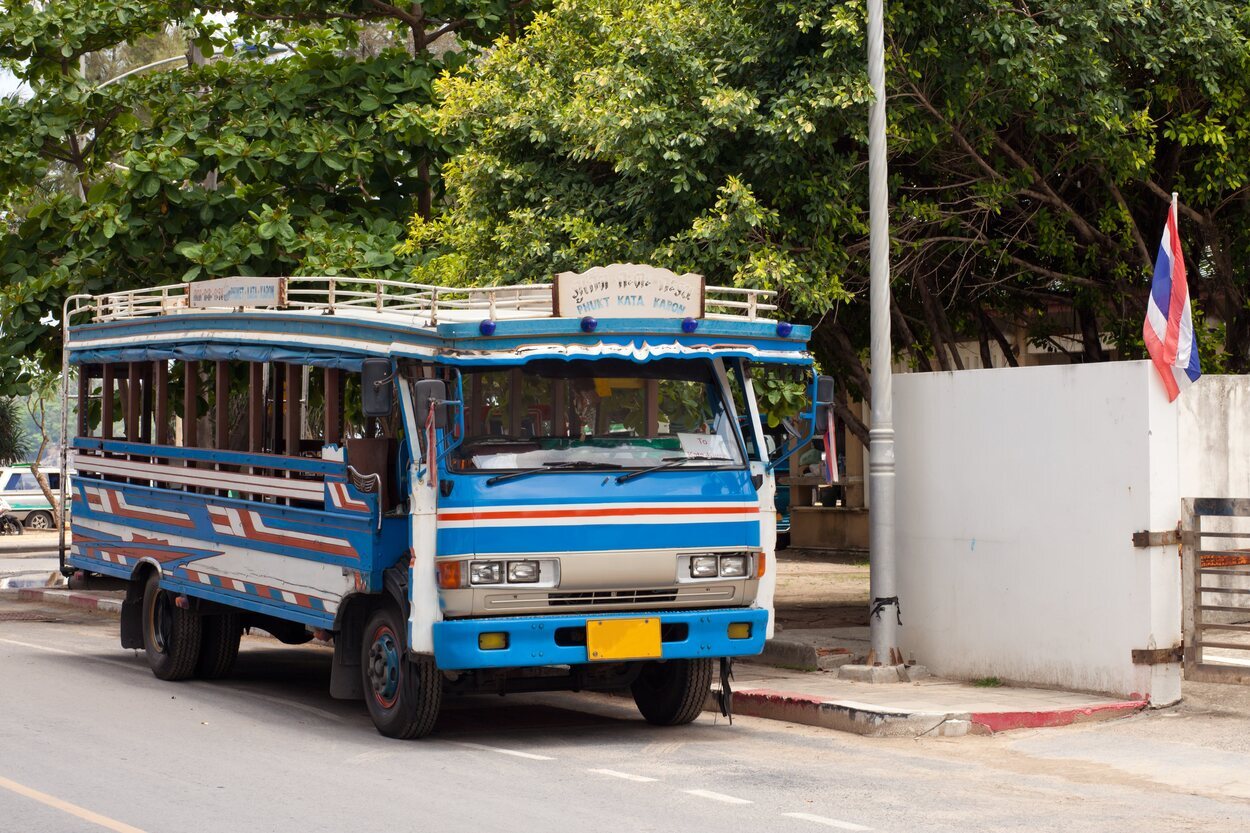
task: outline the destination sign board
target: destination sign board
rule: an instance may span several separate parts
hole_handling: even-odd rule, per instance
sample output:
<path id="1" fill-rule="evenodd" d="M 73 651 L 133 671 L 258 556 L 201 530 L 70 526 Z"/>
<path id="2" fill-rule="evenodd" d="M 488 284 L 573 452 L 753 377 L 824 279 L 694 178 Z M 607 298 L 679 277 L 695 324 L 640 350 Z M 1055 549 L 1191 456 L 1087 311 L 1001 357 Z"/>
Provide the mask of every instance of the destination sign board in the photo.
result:
<path id="1" fill-rule="evenodd" d="M 702 318 L 704 313 L 704 277 L 696 274 L 679 275 L 669 270 L 645 265 L 629 264 L 616 264 L 609 266 L 595 267 L 583 273 L 566 272 L 556 275 L 552 289 L 555 317 L 638 318 Z"/>
<path id="2" fill-rule="evenodd" d="M 188 306 L 192 308 L 213 308 L 270 307 L 285 305 L 285 279 L 278 277 L 230 277 L 194 282 L 187 285 L 186 296 Z"/>

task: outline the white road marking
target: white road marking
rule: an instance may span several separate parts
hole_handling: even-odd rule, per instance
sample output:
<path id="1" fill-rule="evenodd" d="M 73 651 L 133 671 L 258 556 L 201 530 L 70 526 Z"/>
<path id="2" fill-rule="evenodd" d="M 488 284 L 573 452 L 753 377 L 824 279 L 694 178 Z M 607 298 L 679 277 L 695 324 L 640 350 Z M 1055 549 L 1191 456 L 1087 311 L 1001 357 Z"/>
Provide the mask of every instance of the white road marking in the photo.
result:
<path id="1" fill-rule="evenodd" d="M 533 760 L 543 760 L 545 761 L 554 760 L 553 757 L 531 753 L 466 742 L 456 742 L 457 745 L 480 750 L 493 752 Z"/>
<path id="2" fill-rule="evenodd" d="M 695 796 L 723 802 L 731 804 L 749 804 L 754 803 L 749 800 L 708 790 L 693 789 L 682 791 L 688 794 Z"/>
<path id="3" fill-rule="evenodd" d="M 795 812 L 782 814 L 783 816 L 804 820 L 834 828 L 851 831 L 870 831 L 874 829 L 872 828 L 849 822 L 829 818 L 807 813 Z"/>
<path id="4" fill-rule="evenodd" d="M 145 833 L 140 829 L 104 816 L 52 796 L 1 777 L 0 778 L 0 787 L 76 817 L 80 819 L 118 833 Z"/>
<path id="5" fill-rule="evenodd" d="M 590 772 L 614 777 L 635 782 L 654 782 L 659 780 L 655 778 L 622 772 L 609 769 L 587 769 Z"/>
<path id="6" fill-rule="evenodd" d="M 74 655 L 76 652 L 40 645 L 15 640 L 5 639 L 0 639 L 0 642 L 12 645 L 61 654 Z"/>
<path id="7" fill-rule="evenodd" d="M 4 643 L 58 654 L 76 656 L 95 661 L 111 663 L 130 669 L 142 671 L 144 668 L 132 662 L 119 658 L 97 656 L 77 651 L 73 651 L 42 645 L 7 639 L 0 639 L 0 643 Z"/>

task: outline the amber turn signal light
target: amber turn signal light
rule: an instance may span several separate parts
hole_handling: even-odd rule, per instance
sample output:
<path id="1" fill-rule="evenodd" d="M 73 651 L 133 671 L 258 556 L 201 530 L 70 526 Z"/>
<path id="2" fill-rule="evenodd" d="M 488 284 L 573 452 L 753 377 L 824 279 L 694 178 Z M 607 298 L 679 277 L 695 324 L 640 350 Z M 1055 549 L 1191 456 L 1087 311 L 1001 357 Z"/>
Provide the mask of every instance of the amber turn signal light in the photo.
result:
<path id="1" fill-rule="evenodd" d="M 463 579 L 463 561 L 445 561 L 437 563 L 438 586 L 443 589 L 456 589 L 464 586 Z"/>

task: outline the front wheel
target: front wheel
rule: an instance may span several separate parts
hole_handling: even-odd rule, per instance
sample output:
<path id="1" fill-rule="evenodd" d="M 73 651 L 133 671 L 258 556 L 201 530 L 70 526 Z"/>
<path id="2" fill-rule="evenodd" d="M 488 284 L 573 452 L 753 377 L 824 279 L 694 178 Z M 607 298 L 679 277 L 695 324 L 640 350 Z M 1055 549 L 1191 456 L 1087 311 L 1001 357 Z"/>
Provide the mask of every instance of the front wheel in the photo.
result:
<path id="1" fill-rule="evenodd" d="M 633 697 L 642 716 L 651 724 L 669 726 L 689 724 L 701 713 L 710 690 L 713 677 L 713 660 L 708 658 L 647 662 L 631 686 Z"/>
<path id="2" fill-rule="evenodd" d="M 365 628 L 361 654 L 361 664 L 366 703 L 375 727 L 384 736 L 400 739 L 420 738 L 428 735 L 434 728 L 441 704 L 442 679 L 431 657 L 409 659 L 407 651 L 404 623 L 395 608 L 387 606 L 374 611 Z"/>
<path id="3" fill-rule="evenodd" d="M 22 525 L 13 515 L 4 515 L 0 517 L 0 535 L 22 535 L 24 530 Z"/>
<path id="4" fill-rule="evenodd" d="M 25 525 L 28 529 L 35 530 L 49 530 L 54 528 L 54 523 L 53 516 L 48 512 L 40 510 L 30 513 L 25 520 Z"/>
<path id="5" fill-rule="evenodd" d="M 189 679 L 196 671 L 201 645 L 201 621 L 194 611 L 177 606 L 175 594 L 160 587 L 160 575 L 154 572 L 148 577 L 144 590 L 142 614 L 144 647 L 148 662 L 155 676 L 168 682 Z"/>

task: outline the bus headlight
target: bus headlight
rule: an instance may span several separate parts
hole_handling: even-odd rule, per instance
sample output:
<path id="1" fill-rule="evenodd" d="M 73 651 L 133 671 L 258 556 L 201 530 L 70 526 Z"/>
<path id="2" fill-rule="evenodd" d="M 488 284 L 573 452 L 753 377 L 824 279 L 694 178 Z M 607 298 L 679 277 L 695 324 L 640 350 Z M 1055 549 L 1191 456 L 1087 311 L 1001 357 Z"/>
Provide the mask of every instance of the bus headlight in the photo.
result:
<path id="1" fill-rule="evenodd" d="M 714 555 L 697 555 L 690 558 L 690 575 L 694 578 L 701 578 L 716 577 L 718 574 L 718 558 Z"/>
<path id="2" fill-rule="evenodd" d="M 538 561 L 508 561 L 507 566 L 507 579 L 509 583 L 533 583 L 539 581 L 540 575 L 540 565 Z"/>
<path id="3" fill-rule="evenodd" d="M 498 561 L 475 561 L 470 563 L 470 581 L 472 585 L 493 584 L 498 584 L 502 582 L 503 572 L 502 563 Z"/>
<path id="4" fill-rule="evenodd" d="M 746 554 L 722 555 L 719 560 L 719 572 L 722 577 L 746 577 L 748 572 L 749 558 Z"/>

